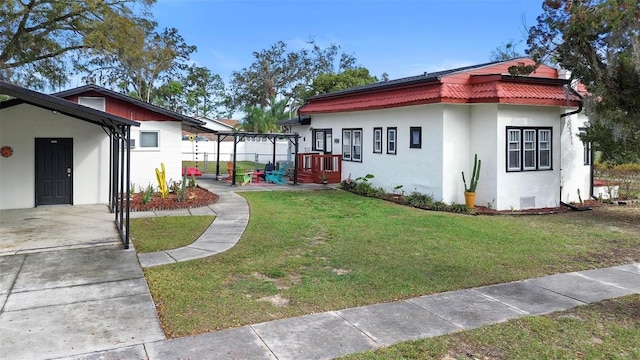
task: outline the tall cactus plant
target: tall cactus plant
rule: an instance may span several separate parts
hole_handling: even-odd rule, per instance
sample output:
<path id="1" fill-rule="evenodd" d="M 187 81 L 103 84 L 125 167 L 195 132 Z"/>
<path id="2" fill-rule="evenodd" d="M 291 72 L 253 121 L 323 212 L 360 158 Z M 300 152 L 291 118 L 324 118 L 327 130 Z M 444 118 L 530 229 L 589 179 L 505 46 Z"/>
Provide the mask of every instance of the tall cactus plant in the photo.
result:
<path id="1" fill-rule="evenodd" d="M 155 168 L 157 180 L 159 185 L 158 188 L 162 198 L 167 198 L 169 194 L 169 190 L 167 185 L 166 176 L 166 171 L 164 163 L 161 163 L 161 171 L 156 168 L 156 170 Z"/>
<path id="2" fill-rule="evenodd" d="M 468 188 L 466 181 L 464 171 L 462 171 L 462 176 L 465 189 L 466 192 L 475 192 L 476 190 L 477 184 L 479 177 L 481 166 L 481 160 L 478 160 L 478 158 L 477 154 L 475 154 L 474 159 L 474 165 L 473 167 L 472 176 L 470 180 L 470 185 Z"/>

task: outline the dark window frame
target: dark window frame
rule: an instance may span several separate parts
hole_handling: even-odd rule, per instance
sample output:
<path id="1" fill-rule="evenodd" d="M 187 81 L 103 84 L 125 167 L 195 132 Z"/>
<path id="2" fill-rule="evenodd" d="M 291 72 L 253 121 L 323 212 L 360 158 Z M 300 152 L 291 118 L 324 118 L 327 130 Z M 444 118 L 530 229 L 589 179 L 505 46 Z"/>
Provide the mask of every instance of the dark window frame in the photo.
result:
<path id="1" fill-rule="evenodd" d="M 422 127 L 410 127 L 410 132 L 409 134 L 410 136 L 409 143 L 410 141 L 409 148 L 421 148 L 422 142 Z M 414 134 L 417 132 L 418 137 L 417 142 L 414 142 Z"/>
<path id="2" fill-rule="evenodd" d="M 332 140 L 332 128 L 326 128 L 322 129 L 312 129 L 312 151 L 318 151 L 326 153 L 332 153 L 332 144 L 329 143 L 334 140 Z M 322 132 L 323 140 L 323 149 L 317 147 L 317 135 Z"/>
<path id="3" fill-rule="evenodd" d="M 397 154 L 398 142 L 398 134 L 397 127 L 387 127 L 387 154 L 395 155 Z M 394 137 L 393 135 L 393 140 L 391 140 L 392 138 L 390 134 L 393 130 Z M 393 150 L 390 149 L 390 144 L 393 143 Z"/>
<path id="4" fill-rule="evenodd" d="M 341 149 L 343 161 L 360 162 L 361 164 L 363 157 L 363 135 L 364 133 L 362 128 L 342 128 L 342 147 Z M 356 131 L 360 133 L 360 144 L 356 145 L 354 140 Z M 349 146 L 349 156 L 346 157 L 345 146 Z M 349 138 L 349 143 L 345 145 L 345 139 Z M 359 159 L 356 159 L 354 155 L 358 153 L 359 155 Z M 359 152 L 355 151 L 359 146 Z M 346 136 L 347 131 L 350 135 Z"/>
<path id="5" fill-rule="evenodd" d="M 549 171 L 553 169 L 553 127 L 530 127 L 506 126 L 505 151 L 505 168 L 507 172 Z M 526 167 L 526 151 L 530 152 L 533 150 L 535 166 Z M 510 153 L 518 152 L 517 166 L 511 166 L 510 160 Z M 535 132 L 535 136 L 533 140 L 527 141 L 525 138 L 525 132 L 530 134 L 533 130 Z M 511 133 L 518 133 L 518 139 L 513 141 L 509 138 Z M 525 149 L 525 142 L 533 143 L 533 149 Z M 541 134 L 548 132 L 548 140 L 544 140 Z M 509 149 L 512 143 L 518 144 L 518 148 Z M 548 144 L 548 148 L 543 148 L 542 144 Z M 548 165 L 542 163 L 547 158 Z M 546 156 L 542 156 L 543 153 L 548 153 Z"/>
<path id="6" fill-rule="evenodd" d="M 373 153 L 380 153 L 380 155 L 383 151 L 383 131 L 382 133 L 383 128 L 381 127 L 374 127 L 373 130 Z M 376 134 L 379 133 L 379 139 L 377 142 L 376 138 Z M 378 145 L 378 148 L 376 148 L 376 145 Z"/>

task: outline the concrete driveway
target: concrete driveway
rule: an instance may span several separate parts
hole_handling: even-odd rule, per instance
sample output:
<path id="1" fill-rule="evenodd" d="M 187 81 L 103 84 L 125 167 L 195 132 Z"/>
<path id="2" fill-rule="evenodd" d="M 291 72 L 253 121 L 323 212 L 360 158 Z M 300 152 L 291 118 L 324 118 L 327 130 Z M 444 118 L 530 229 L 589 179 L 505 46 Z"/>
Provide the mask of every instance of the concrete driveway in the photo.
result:
<path id="1" fill-rule="evenodd" d="M 0 323 L 0 359 L 51 359 L 146 343 L 165 339 L 158 317 L 134 249 L 124 250 L 113 223 L 113 215 L 106 211 L 106 205 L 94 206 L 39 207 L 35 209 L 1 211 L 0 216 Z"/>
<path id="2" fill-rule="evenodd" d="M 74 206 L 68 205 L 42 206 L 28 209 L 0 210 L 0 256 L 7 255 L 74 248 L 93 247 L 97 245 L 117 245 L 121 243 L 114 222 L 114 215 L 108 211 L 107 205 L 102 204 L 94 205 L 80 205 Z"/>

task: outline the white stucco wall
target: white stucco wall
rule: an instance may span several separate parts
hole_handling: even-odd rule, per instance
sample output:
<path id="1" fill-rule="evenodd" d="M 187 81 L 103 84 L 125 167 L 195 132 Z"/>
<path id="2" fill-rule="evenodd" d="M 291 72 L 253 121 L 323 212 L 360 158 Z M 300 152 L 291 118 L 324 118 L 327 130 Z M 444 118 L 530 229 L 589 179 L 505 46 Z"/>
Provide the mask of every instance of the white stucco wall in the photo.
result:
<path id="1" fill-rule="evenodd" d="M 432 195 L 435 200 L 442 200 L 447 203 L 464 203 L 464 187 L 461 175 L 463 170 L 469 182 L 472 173 L 474 153 L 483 161 L 477 190 L 476 205 L 489 206 L 499 210 L 552 207 L 558 207 L 560 202 L 561 134 L 560 109 L 556 107 L 526 106 L 495 104 L 432 104 L 371 111 L 312 115 L 311 126 L 318 129 L 331 127 L 334 139 L 340 139 L 340 144 L 334 144 L 334 153 L 341 154 L 342 128 L 363 128 L 363 163 L 343 161 L 343 180 L 350 174 L 352 179 L 371 173 L 375 176 L 370 182 L 377 187 L 382 187 L 391 192 L 396 185 L 402 185 L 406 193 L 413 191 Z M 506 172 L 506 130 L 507 126 L 524 127 L 550 127 L 552 131 L 552 170 Z M 409 149 L 409 128 L 413 126 L 422 126 L 422 149 Z M 398 127 L 398 143 L 396 155 L 387 154 L 387 127 Z M 310 151 L 312 138 L 308 126 L 297 126 L 292 129 L 301 134 L 301 152 Z M 373 131 L 375 127 L 383 127 L 383 153 L 373 153 Z"/>
<path id="2" fill-rule="evenodd" d="M 165 164 L 167 182 L 168 180 L 179 181 L 182 179 L 181 171 L 182 161 L 182 144 L 181 123 L 177 121 L 140 121 L 140 127 L 132 127 L 131 132 L 131 138 L 135 140 L 136 144 L 135 148 L 131 150 L 131 181 L 137 192 L 140 187 L 145 187 L 151 183 L 157 190 L 158 185 L 155 169 L 161 169 L 161 163 Z M 157 148 L 144 148 L 140 147 L 140 131 L 158 131 L 159 135 L 159 143 Z"/>
<path id="3" fill-rule="evenodd" d="M 101 127 L 84 121 L 25 104 L 15 106 L 0 110 L 0 146 L 11 146 L 14 150 L 13 156 L 6 158 L 0 157 L 0 209 L 30 208 L 35 206 L 35 138 L 73 138 L 73 204 L 108 203 L 109 171 L 109 138 Z"/>
<path id="4" fill-rule="evenodd" d="M 560 205 L 560 169 L 561 165 L 560 158 L 560 109 L 553 107 L 519 106 L 510 105 L 498 105 L 497 148 L 502 154 L 498 153 L 497 160 L 497 169 L 496 208 L 500 210 L 531 208 L 525 204 L 530 200 L 534 202 L 533 208 L 556 207 Z M 506 126 L 529 127 L 552 127 L 552 170 L 508 172 L 506 170 Z"/>
<path id="5" fill-rule="evenodd" d="M 468 186 L 469 185 L 472 171 L 472 166 L 469 160 L 472 134 L 470 130 L 470 119 L 471 107 L 463 105 L 450 105 L 443 105 L 444 109 L 443 116 L 443 175 L 443 193 L 442 198 L 449 202 L 464 203 L 464 186 L 461 172 L 464 171 Z"/>
<path id="6" fill-rule="evenodd" d="M 590 193 L 591 171 L 591 165 L 585 165 L 583 153 L 584 149 L 584 144 L 578 136 L 581 128 L 587 127 L 588 120 L 584 113 L 571 115 L 564 118 L 561 125 L 562 129 L 561 139 L 562 145 L 561 152 L 562 170 L 561 179 L 562 192 L 561 197 L 562 201 L 566 203 L 579 201 L 578 194 L 578 189 L 580 189 L 580 193 L 583 200 L 589 199 Z"/>
<path id="7" fill-rule="evenodd" d="M 497 198 L 498 186 L 498 157 L 504 157 L 505 152 L 504 148 L 505 144 L 498 142 L 498 130 L 497 126 L 498 106 L 495 104 L 478 104 L 471 106 L 470 112 L 470 147 L 468 161 L 464 169 L 466 178 L 470 177 L 473 167 L 474 154 L 478 154 L 478 159 L 482 161 L 479 180 L 476 191 L 476 205 L 486 206 L 490 205 L 495 208 L 495 199 Z M 464 191 L 464 185 L 460 185 L 460 191 Z M 502 167 L 499 171 L 504 171 Z"/>

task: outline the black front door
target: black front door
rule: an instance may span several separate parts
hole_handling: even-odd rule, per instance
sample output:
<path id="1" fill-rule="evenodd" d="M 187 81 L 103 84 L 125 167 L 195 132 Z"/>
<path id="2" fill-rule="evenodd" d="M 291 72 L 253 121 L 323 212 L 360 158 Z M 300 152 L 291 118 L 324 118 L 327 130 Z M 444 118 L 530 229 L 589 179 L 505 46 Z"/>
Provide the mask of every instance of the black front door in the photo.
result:
<path id="1" fill-rule="evenodd" d="M 64 204 L 72 204 L 72 164 L 73 140 L 68 138 L 35 138 L 36 175 L 36 206 L 41 205 Z"/>

